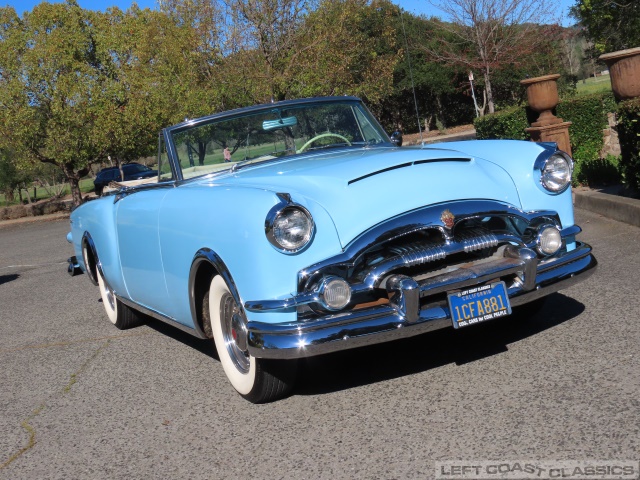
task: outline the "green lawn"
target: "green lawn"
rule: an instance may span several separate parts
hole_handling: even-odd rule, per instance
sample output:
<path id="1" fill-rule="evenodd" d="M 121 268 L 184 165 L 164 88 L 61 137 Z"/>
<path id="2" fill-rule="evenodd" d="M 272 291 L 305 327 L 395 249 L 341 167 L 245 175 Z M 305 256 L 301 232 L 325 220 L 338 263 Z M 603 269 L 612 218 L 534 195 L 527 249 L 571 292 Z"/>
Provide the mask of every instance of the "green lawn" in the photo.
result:
<path id="1" fill-rule="evenodd" d="M 611 83 L 609 74 L 594 78 L 592 77 L 582 81 L 578 81 L 577 86 L 577 95 L 585 95 L 607 91 L 611 91 Z"/>
<path id="2" fill-rule="evenodd" d="M 34 189 L 30 187 L 29 192 L 32 202 L 45 199 L 50 198 L 49 193 L 44 188 L 36 187 L 35 192 L 36 196 L 34 199 Z M 94 187 L 92 178 L 85 178 L 80 181 L 80 188 L 83 193 L 85 193 L 93 191 Z M 4 206 L 15 205 L 19 203 L 19 195 L 16 189 L 15 194 L 15 201 L 8 205 L 4 194 L 0 192 L 0 206 Z M 65 183 L 62 196 L 70 194 L 70 186 Z M 23 200 L 26 201 L 27 197 L 26 191 L 22 189 Z"/>

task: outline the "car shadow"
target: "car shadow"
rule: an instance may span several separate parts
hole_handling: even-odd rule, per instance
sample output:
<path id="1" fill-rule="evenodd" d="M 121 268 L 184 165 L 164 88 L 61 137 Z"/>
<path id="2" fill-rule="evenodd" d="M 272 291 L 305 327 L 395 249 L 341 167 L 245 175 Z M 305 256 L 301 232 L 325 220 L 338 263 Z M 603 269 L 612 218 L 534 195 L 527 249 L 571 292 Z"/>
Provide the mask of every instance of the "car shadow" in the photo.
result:
<path id="1" fill-rule="evenodd" d="M 148 316 L 145 316 L 145 324 L 150 328 L 160 333 L 180 342 L 185 345 L 205 355 L 212 357 L 218 361 L 219 359 L 213 340 L 205 339 L 201 339 L 161 321 Z"/>
<path id="2" fill-rule="evenodd" d="M 19 278 L 21 276 L 18 274 L 9 274 L 7 275 L 0 275 L 0 285 L 13 281 Z"/>
<path id="3" fill-rule="evenodd" d="M 329 393 L 414 374 L 450 364 L 462 365 L 506 352 L 509 345 L 538 334 L 579 316 L 585 309 L 583 304 L 569 297 L 557 293 L 549 296 L 543 308 L 537 314 L 529 316 L 517 314 L 501 319 L 460 330 L 444 329 L 409 338 L 300 360 L 299 377 L 292 395 L 315 395 Z M 147 317 L 145 322 L 148 327 L 218 361 L 219 357 L 212 340 L 198 338 L 151 317 Z"/>
<path id="4" fill-rule="evenodd" d="M 537 313 L 528 317 L 519 313 L 506 318 L 478 325 L 472 328 L 456 330 L 444 329 L 401 340 L 305 359 L 301 362 L 298 381 L 293 395 L 312 395 L 328 393 L 405 376 L 453 363 L 461 365 L 506 352 L 509 345 L 540 333 L 575 318 L 584 311 L 584 305 L 569 297 L 557 293 L 549 296 L 543 308 Z"/>

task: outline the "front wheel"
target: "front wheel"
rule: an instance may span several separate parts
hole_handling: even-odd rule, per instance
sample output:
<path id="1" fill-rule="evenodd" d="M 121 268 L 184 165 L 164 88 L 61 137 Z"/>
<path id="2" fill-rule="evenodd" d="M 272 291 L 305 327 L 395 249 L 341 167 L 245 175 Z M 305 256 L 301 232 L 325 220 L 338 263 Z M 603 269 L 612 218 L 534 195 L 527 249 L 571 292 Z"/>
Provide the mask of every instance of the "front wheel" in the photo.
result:
<path id="1" fill-rule="evenodd" d="M 143 323 L 140 314 L 118 300 L 114 292 L 104 279 L 100 268 L 96 268 L 98 284 L 100 291 L 103 304 L 109 320 L 119 329 L 123 330 L 139 326 Z"/>
<path id="2" fill-rule="evenodd" d="M 295 361 L 281 361 L 262 359 L 251 356 L 248 351 L 247 346 L 248 335 L 242 314 L 226 283 L 222 277 L 218 275 L 212 279 L 205 305 L 209 310 L 212 332 L 222 367 L 228 379 L 232 385 L 241 396 L 253 403 L 264 403 L 283 398 L 291 392 L 295 380 L 297 365 Z"/>

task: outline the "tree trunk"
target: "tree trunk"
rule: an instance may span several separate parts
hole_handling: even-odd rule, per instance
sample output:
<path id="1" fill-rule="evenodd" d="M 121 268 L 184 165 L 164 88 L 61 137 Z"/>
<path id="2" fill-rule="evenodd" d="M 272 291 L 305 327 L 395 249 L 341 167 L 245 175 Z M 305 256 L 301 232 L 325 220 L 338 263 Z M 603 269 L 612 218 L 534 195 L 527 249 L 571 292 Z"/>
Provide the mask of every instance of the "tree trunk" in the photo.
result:
<path id="1" fill-rule="evenodd" d="M 31 196 L 29 194 L 29 189 L 28 185 L 25 185 L 25 190 L 29 206 L 30 205 L 32 205 L 33 201 L 32 203 Z"/>
<path id="2" fill-rule="evenodd" d="M 9 187 L 4 191 L 5 198 L 5 202 L 7 205 L 15 200 L 14 189 L 10 187 Z M 19 202 L 22 203 L 22 201 Z"/>
<path id="3" fill-rule="evenodd" d="M 83 200 L 81 191 L 79 185 L 79 178 L 75 177 L 68 177 L 68 179 L 70 186 L 72 198 L 73 206 L 79 206 Z"/>
<path id="4" fill-rule="evenodd" d="M 199 141 L 198 142 L 198 162 L 200 166 L 204 165 L 206 150 L 207 142 Z"/>
<path id="5" fill-rule="evenodd" d="M 487 66 L 483 75 L 485 83 L 485 90 L 487 97 L 487 103 L 488 109 L 490 114 L 495 113 L 495 109 L 494 105 L 492 89 L 490 77 L 490 71 Z"/>

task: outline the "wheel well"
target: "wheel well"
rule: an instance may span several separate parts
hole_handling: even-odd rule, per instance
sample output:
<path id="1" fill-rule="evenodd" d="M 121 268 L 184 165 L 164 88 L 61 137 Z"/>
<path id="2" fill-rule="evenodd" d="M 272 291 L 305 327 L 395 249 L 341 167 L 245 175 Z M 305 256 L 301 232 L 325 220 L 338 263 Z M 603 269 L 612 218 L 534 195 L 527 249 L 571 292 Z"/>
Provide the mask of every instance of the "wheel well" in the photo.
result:
<path id="1" fill-rule="evenodd" d="M 196 321 L 201 330 L 207 338 L 213 338 L 210 322 L 208 303 L 208 294 L 211 281 L 218 273 L 215 267 L 207 261 L 202 261 L 197 267 L 193 284 L 193 294 L 194 310 L 196 317 Z"/>
<path id="2" fill-rule="evenodd" d="M 97 255 L 92 241 L 90 236 L 87 231 L 83 237 L 82 246 L 83 261 L 85 262 L 85 267 L 87 270 L 88 275 L 91 281 L 96 285 L 98 276 L 97 271 Z"/>

